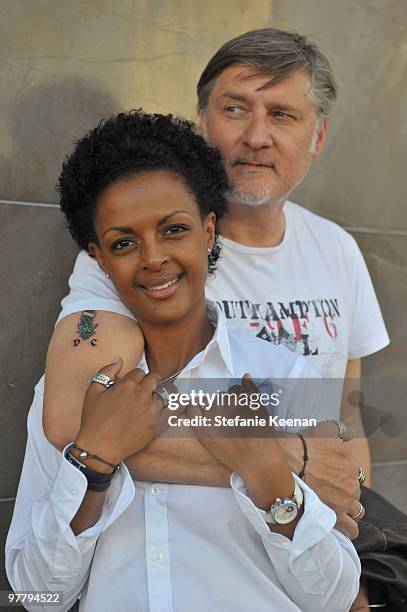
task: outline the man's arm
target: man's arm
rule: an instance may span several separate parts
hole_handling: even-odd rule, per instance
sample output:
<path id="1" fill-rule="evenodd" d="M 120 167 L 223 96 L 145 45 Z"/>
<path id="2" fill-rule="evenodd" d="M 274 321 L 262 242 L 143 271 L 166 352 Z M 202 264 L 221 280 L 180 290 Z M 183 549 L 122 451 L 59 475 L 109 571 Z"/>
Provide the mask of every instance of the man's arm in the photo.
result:
<path id="1" fill-rule="evenodd" d="M 352 401 L 352 396 L 360 391 L 361 367 L 361 359 L 348 360 L 345 376 L 344 392 L 342 397 L 341 418 L 350 429 L 353 439 L 348 442 L 349 450 L 354 461 L 360 465 L 364 470 L 366 474 L 365 486 L 369 487 L 371 483 L 371 459 L 368 441 L 365 435 L 359 407 L 356 402 Z"/>

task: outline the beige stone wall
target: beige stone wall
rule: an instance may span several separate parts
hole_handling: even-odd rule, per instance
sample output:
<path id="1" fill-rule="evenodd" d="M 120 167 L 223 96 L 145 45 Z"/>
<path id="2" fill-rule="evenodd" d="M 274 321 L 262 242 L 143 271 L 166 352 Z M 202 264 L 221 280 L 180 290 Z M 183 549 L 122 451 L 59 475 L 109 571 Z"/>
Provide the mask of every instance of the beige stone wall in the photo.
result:
<path id="1" fill-rule="evenodd" d="M 0 198 L 55 202 L 53 189 L 63 156 L 71 149 L 72 141 L 103 116 L 116 111 L 142 107 L 151 112 L 173 112 L 193 119 L 195 106 L 195 86 L 201 71 L 220 43 L 243 31 L 266 26 L 270 21 L 271 0 L 89 0 L 0 0 L 0 63 L 1 67 L 0 124 L 1 141 L 0 170 L 1 181 Z"/>

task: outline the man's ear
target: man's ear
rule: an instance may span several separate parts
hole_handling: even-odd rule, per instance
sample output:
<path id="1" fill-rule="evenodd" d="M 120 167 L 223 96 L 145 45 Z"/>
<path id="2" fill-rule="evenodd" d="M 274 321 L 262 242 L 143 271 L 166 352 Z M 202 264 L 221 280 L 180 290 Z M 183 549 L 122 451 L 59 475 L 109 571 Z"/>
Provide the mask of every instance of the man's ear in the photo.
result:
<path id="1" fill-rule="evenodd" d="M 89 242 L 88 246 L 89 252 L 97 261 L 98 264 L 101 270 L 107 275 L 108 271 L 105 265 L 104 258 L 100 248 L 98 244 L 91 242 Z"/>
<path id="2" fill-rule="evenodd" d="M 328 123 L 326 119 L 323 119 L 321 125 L 318 130 L 317 135 L 316 141 L 312 153 L 312 157 L 315 158 L 319 157 L 322 151 L 324 143 L 326 139 L 328 131 Z"/>
<path id="3" fill-rule="evenodd" d="M 216 216 L 214 212 L 210 212 L 204 221 L 204 226 L 207 239 L 208 248 L 212 248 L 215 240 L 216 226 Z"/>
<path id="4" fill-rule="evenodd" d="M 197 122 L 196 122 L 199 134 L 202 136 L 204 136 L 205 130 L 204 122 L 205 124 L 204 112 L 202 111 L 200 111 L 198 116 L 197 118 Z"/>

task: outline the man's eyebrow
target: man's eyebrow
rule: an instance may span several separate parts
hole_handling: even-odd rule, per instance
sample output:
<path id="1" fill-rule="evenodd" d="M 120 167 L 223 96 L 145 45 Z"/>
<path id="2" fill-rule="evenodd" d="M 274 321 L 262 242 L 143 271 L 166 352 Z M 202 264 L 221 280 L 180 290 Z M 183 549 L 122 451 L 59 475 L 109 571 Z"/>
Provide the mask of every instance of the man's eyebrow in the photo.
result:
<path id="1" fill-rule="evenodd" d="M 230 91 L 226 91 L 219 97 L 223 98 L 227 98 L 232 99 L 239 101 L 247 101 L 247 97 L 241 94 L 234 92 Z"/>
<path id="2" fill-rule="evenodd" d="M 112 226 L 105 231 L 102 235 L 103 238 L 108 232 L 112 231 L 116 231 L 125 234 L 134 233 L 134 228 L 127 226 Z M 159 227 L 166 223 L 167 220 L 173 216 L 179 213 L 187 213 L 190 217 L 190 212 L 185 210 L 176 210 L 158 220 L 157 225 Z"/>
<path id="3" fill-rule="evenodd" d="M 232 99 L 238 101 L 247 102 L 248 98 L 245 95 L 230 91 L 225 91 L 220 97 L 221 99 L 225 98 Z M 281 102 L 272 102 L 270 105 L 271 107 L 280 109 L 281 110 L 291 112 L 298 112 L 297 108 L 285 103 Z"/>
<path id="4" fill-rule="evenodd" d="M 276 103 L 271 104 L 272 107 L 277 108 L 280 110 L 291 112 L 298 112 L 298 108 L 292 106 L 288 104 L 284 103 L 274 102 Z"/>

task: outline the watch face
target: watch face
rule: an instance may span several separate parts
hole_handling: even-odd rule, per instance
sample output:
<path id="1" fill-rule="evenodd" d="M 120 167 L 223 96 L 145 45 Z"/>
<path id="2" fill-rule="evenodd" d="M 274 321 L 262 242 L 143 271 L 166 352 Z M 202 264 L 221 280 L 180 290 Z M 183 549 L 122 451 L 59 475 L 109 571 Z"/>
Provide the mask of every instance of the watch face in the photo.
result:
<path id="1" fill-rule="evenodd" d="M 277 524 L 287 524 L 293 521 L 296 517 L 298 513 L 298 508 L 297 504 L 293 501 L 289 499 L 285 499 L 279 506 L 275 511 L 274 515 L 274 519 Z"/>

